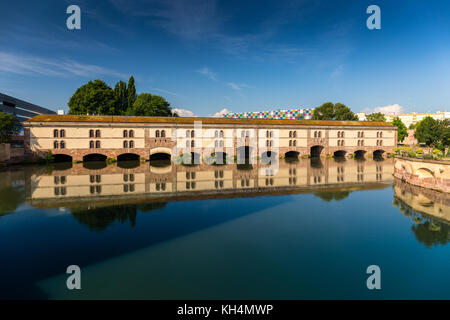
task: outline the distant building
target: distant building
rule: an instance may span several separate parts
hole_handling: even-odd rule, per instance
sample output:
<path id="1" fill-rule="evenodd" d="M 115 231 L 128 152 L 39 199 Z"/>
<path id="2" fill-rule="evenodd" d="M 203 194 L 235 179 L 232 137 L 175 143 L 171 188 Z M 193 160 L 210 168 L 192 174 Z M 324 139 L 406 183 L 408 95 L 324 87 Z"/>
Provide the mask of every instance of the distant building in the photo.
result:
<path id="1" fill-rule="evenodd" d="M 21 122 L 23 122 L 35 116 L 45 114 L 57 114 L 53 111 L 25 101 L 0 93 L 0 111 L 5 113 L 12 114 Z"/>
<path id="2" fill-rule="evenodd" d="M 357 116 L 359 121 L 367 121 L 366 113 L 362 112 L 358 113 L 356 113 L 356 117 Z"/>
<path id="3" fill-rule="evenodd" d="M 415 130 L 414 129 L 410 129 L 408 130 L 407 131 L 407 135 L 402 142 L 402 144 L 407 145 L 417 145 L 418 143 L 418 142 L 414 135 L 415 134 Z"/>
<path id="4" fill-rule="evenodd" d="M 438 111 L 434 113 L 415 113 L 415 112 L 408 114 L 391 114 L 385 115 L 385 117 L 388 122 L 392 122 L 395 117 L 399 117 L 402 122 L 408 127 L 412 124 L 414 125 L 425 118 L 426 117 L 431 117 L 436 120 L 439 120 L 450 119 L 450 112 L 444 112 Z"/>
<path id="5" fill-rule="evenodd" d="M 386 122 L 392 122 L 395 117 L 399 117 L 402 122 L 408 127 L 412 124 L 416 124 L 423 119 L 428 116 L 434 118 L 432 119 L 439 120 L 450 119 L 450 112 L 444 112 L 438 111 L 434 113 L 415 113 L 415 112 L 408 114 L 385 114 Z M 358 117 L 359 121 L 367 121 L 366 113 L 361 112 L 356 114 Z"/>
<path id="6" fill-rule="evenodd" d="M 56 158 L 72 161 L 85 161 L 112 158 L 119 160 L 133 158 L 150 160 L 160 158 L 178 157 L 189 153 L 193 159 L 206 157 L 211 155 L 241 159 L 246 158 L 250 159 L 271 157 L 328 156 L 326 155 L 342 156 L 355 154 L 357 156 L 380 156 L 384 154 L 392 154 L 397 144 L 397 128 L 389 123 L 377 122 L 311 120 L 253 119 L 165 117 L 95 116 L 55 115 L 39 115 L 23 123 L 26 149 L 37 156 L 45 156 L 50 152 Z"/>
<path id="7" fill-rule="evenodd" d="M 229 113 L 224 115 L 225 118 L 242 119 L 271 119 L 294 120 L 307 120 L 311 119 L 313 113 L 313 109 L 291 109 L 289 110 L 277 110 L 267 111 L 253 112 L 233 113 Z"/>

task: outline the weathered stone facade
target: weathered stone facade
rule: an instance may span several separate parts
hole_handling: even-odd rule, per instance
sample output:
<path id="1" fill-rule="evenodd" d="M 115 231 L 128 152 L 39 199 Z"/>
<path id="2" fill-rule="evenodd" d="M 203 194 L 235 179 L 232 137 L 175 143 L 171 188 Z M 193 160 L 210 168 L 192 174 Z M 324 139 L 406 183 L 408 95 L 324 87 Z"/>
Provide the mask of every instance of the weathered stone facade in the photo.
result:
<path id="1" fill-rule="evenodd" d="M 450 192 L 450 162 L 448 161 L 425 160 L 409 158 L 395 158 L 394 175 L 395 177 L 414 185 L 422 187 L 446 192 Z"/>
<path id="2" fill-rule="evenodd" d="M 260 158 L 269 153 L 271 157 L 283 157 L 287 155 L 306 156 L 348 155 L 355 153 L 365 154 L 369 156 L 377 154 L 384 155 L 392 153 L 397 141 L 397 133 L 396 128 L 387 123 L 348 121 L 277 120 L 234 119 L 214 118 L 182 118 L 71 116 L 37 116 L 24 124 L 27 150 L 33 154 L 41 157 L 48 153 L 70 156 L 73 161 L 82 161 L 87 156 L 96 154 L 115 159 L 127 154 L 132 154 L 148 161 L 154 154 L 167 154 L 173 157 L 186 153 L 197 153 L 201 159 L 211 154 L 220 152 L 232 157 L 245 153 L 251 158 Z"/>

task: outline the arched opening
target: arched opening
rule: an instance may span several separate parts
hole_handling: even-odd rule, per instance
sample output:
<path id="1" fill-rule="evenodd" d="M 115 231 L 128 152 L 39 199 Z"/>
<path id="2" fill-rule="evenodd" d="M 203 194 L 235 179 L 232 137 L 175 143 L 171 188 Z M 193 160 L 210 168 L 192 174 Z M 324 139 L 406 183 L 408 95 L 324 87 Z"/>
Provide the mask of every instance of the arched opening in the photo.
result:
<path id="1" fill-rule="evenodd" d="M 324 148 L 323 146 L 317 145 L 316 146 L 312 146 L 310 150 L 310 153 L 311 157 L 320 157 L 321 153 Z"/>
<path id="2" fill-rule="evenodd" d="M 136 154 L 130 153 L 126 153 L 118 156 L 117 158 L 118 164 L 117 162 L 118 167 L 123 168 L 136 168 L 140 166 L 140 156 Z"/>
<path id="3" fill-rule="evenodd" d="M 358 159 L 364 159 L 364 158 L 366 151 L 364 150 L 359 150 L 355 151 L 355 158 Z"/>
<path id="4" fill-rule="evenodd" d="M 72 162 L 72 156 L 71 156 L 64 154 L 54 154 L 53 157 L 53 162 L 57 163 L 66 162 Z"/>
<path id="5" fill-rule="evenodd" d="M 166 167 L 170 165 L 171 165 L 171 154 L 163 152 L 157 152 L 150 155 L 150 164 L 151 166 L 160 167 Z"/>
<path id="6" fill-rule="evenodd" d="M 248 146 L 242 146 L 237 148 L 237 160 L 238 164 L 242 164 L 249 163 L 250 157 L 252 152 L 252 148 Z"/>
<path id="7" fill-rule="evenodd" d="M 124 153 L 126 154 L 122 154 L 117 157 L 117 161 L 138 161 L 140 160 L 140 156 L 136 154 L 130 153 Z"/>
<path id="8" fill-rule="evenodd" d="M 269 164 L 273 161 L 275 161 L 277 157 L 277 153 L 272 151 L 267 151 L 263 153 L 262 152 L 261 159 L 261 163 L 264 164 Z"/>
<path id="9" fill-rule="evenodd" d="M 383 150 L 375 150 L 373 153 L 373 157 L 376 158 L 382 158 L 385 151 Z"/>
<path id="10" fill-rule="evenodd" d="M 333 155 L 334 155 L 335 158 L 345 158 L 346 152 L 347 151 L 341 150 L 337 150 L 339 151 L 335 151 Z"/>
<path id="11" fill-rule="evenodd" d="M 294 158 L 298 159 L 299 155 L 299 152 L 295 151 L 289 151 L 285 153 L 285 157 L 286 159 L 289 158 L 293 159 Z"/>
<path id="12" fill-rule="evenodd" d="M 88 162 L 97 161 L 99 162 L 106 161 L 107 157 L 105 155 L 101 154 L 97 154 L 93 153 L 95 154 L 89 154 L 84 156 L 83 158 L 83 162 Z"/>
<path id="13" fill-rule="evenodd" d="M 419 168 L 416 172 L 416 173 L 420 179 L 424 179 L 429 178 L 434 179 L 434 173 L 430 170 L 426 168 Z"/>
<path id="14" fill-rule="evenodd" d="M 215 159 L 215 164 L 218 165 L 226 164 L 227 162 L 227 154 L 224 152 L 216 152 L 215 155 L 216 161 Z"/>
<path id="15" fill-rule="evenodd" d="M 158 152 L 150 155 L 150 161 L 156 161 L 154 160 L 165 161 L 170 161 L 171 159 L 171 155 L 167 153 Z"/>

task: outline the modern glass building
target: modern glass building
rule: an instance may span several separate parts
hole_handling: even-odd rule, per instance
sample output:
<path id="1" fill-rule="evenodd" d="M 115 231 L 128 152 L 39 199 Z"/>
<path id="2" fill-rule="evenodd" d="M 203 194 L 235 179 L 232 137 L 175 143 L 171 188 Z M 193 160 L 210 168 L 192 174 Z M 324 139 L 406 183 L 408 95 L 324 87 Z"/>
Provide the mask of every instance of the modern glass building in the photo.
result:
<path id="1" fill-rule="evenodd" d="M 0 93 L 0 112 L 12 114 L 21 122 L 25 121 L 37 115 L 46 114 L 56 114 L 56 112 L 36 105 L 4 94 Z"/>

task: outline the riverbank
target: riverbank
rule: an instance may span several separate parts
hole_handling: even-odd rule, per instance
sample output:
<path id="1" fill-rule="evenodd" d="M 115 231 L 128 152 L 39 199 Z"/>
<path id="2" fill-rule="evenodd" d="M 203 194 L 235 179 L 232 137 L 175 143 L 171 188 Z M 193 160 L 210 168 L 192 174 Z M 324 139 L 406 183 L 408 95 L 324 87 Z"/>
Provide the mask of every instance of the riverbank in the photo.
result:
<path id="1" fill-rule="evenodd" d="M 450 193 L 450 161 L 446 160 L 430 160 L 400 157 L 395 159 L 394 172 L 394 176 L 408 183 L 425 188 L 436 190 L 448 193 Z"/>

